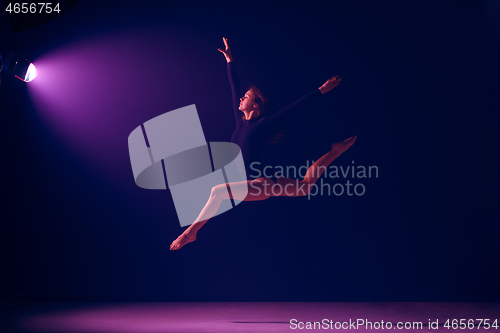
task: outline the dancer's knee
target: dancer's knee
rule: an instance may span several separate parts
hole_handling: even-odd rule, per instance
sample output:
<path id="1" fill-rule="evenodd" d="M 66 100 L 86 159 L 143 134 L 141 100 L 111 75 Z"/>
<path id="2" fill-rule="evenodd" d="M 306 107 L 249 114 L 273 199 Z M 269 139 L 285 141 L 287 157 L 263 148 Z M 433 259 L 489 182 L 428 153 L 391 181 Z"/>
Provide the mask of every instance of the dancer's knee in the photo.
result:
<path id="1" fill-rule="evenodd" d="M 312 182 L 308 179 L 305 179 L 299 182 L 299 186 L 297 191 L 297 195 L 300 196 L 309 196 L 313 187 L 315 186 L 314 182 Z"/>
<path id="2" fill-rule="evenodd" d="M 221 184 L 214 186 L 211 191 L 210 199 L 218 199 L 222 200 L 226 197 L 229 197 L 227 188 L 226 184 Z"/>

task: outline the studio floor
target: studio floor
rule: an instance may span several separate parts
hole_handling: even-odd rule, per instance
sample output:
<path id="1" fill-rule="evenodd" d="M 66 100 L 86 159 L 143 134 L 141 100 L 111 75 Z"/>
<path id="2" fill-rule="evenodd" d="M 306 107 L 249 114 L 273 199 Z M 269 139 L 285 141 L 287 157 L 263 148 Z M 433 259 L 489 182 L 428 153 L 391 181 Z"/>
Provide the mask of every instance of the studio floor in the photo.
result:
<path id="1" fill-rule="evenodd" d="M 351 330 L 376 331 L 401 328 L 401 331 L 439 332 L 450 331 L 477 331 L 500 332 L 500 328 L 491 327 L 495 322 L 500 325 L 500 303 L 312 303 L 163 303 L 159 302 L 143 303 L 48 303 L 3 303 L 0 307 L 0 327 L 2 333 L 40 332 L 63 332 L 102 333 L 125 332 L 130 333 L 193 332 L 273 332 L 325 330 Z M 464 324 L 466 328 L 460 328 L 460 319 Z M 445 326 L 448 318 L 450 328 Z M 453 318 L 458 320 L 453 327 Z M 486 322 L 491 326 L 486 330 Z"/>

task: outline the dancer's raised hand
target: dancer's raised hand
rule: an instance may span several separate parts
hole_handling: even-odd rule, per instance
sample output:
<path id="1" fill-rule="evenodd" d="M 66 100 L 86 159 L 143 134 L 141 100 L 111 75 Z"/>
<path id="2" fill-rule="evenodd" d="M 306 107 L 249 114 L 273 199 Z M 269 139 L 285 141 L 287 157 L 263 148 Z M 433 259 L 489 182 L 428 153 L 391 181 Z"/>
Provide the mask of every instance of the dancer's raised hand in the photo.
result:
<path id="1" fill-rule="evenodd" d="M 223 41 L 225 45 L 225 50 L 220 49 L 222 48 L 217 49 L 222 53 L 223 53 L 228 63 L 233 61 L 233 60 L 232 56 L 231 51 L 228 45 L 227 38 L 223 37 Z"/>
<path id="2" fill-rule="evenodd" d="M 335 87 L 339 85 L 342 78 L 337 75 L 333 77 L 325 82 L 319 89 L 322 94 L 323 94 L 331 90 Z"/>

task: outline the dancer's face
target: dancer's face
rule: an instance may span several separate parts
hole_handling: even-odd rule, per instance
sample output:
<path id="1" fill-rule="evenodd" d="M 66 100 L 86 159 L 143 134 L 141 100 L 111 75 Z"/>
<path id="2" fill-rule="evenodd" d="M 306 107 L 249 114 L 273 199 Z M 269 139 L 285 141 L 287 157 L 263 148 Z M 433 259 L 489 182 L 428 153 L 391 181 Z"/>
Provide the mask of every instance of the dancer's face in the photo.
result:
<path id="1" fill-rule="evenodd" d="M 253 91 L 252 90 L 248 90 L 245 94 L 240 100 L 239 110 L 243 112 L 250 112 L 255 110 L 256 106 L 255 99 L 255 95 Z"/>

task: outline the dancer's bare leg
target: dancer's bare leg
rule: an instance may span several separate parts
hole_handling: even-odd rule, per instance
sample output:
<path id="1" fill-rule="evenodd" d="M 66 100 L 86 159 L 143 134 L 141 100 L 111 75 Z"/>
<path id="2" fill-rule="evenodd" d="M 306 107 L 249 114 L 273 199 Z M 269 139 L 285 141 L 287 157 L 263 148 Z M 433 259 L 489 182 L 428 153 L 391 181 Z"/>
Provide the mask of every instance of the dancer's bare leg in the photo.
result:
<path id="1" fill-rule="evenodd" d="M 278 178 L 278 186 L 282 187 L 282 191 L 275 191 L 275 193 L 279 193 L 275 196 L 289 196 L 293 197 L 300 196 L 304 196 L 309 193 L 311 188 L 326 170 L 329 165 L 355 142 L 357 136 L 355 136 L 338 143 L 333 143 L 331 150 L 315 162 L 308 170 L 303 180 L 299 182 L 295 179 L 283 178 Z"/>
<path id="2" fill-rule="evenodd" d="M 315 183 L 326 169 L 329 164 L 351 146 L 356 141 L 356 136 L 339 143 L 332 144 L 332 148 L 328 153 L 324 155 L 309 168 L 303 180 L 299 182 L 286 178 L 279 178 L 277 183 L 287 189 L 277 196 L 304 196 L 308 194 L 311 186 Z M 170 249 L 175 250 L 196 239 L 197 231 L 216 213 L 220 206 L 222 200 L 230 199 L 227 189 L 227 184 L 220 184 L 213 188 L 209 199 L 194 223 L 187 228 L 176 240 L 172 242 Z M 272 196 L 274 192 L 270 189 L 275 185 L 271 179 L 265 178 L 259 178 L 254 180 L 231 183 L 231 193 L 234 199 L 244 201 L 257 201 L 264 200 Z"/>
<path id="3" fill-rule="evenodd" d="M 170 247 L 170 250 L 176 250 L 188 243 L 196 240 L 197 231 L 217 212 L 222 201 L 225 200 L 230 199 L 227 189 L 227 184 L 220 184 L 213 188 L 209 199 L 197 218 L 194 223 L 189 226 L 177 239 L 173 241 Z M 230 183 L 230 188 L 233 199 L 241 201 L 257 201 L 264 200 L 270 197 L 270 188 L 275 185 L 271 179 L 265 178 L 259 178 L 254 180 Z"/>

